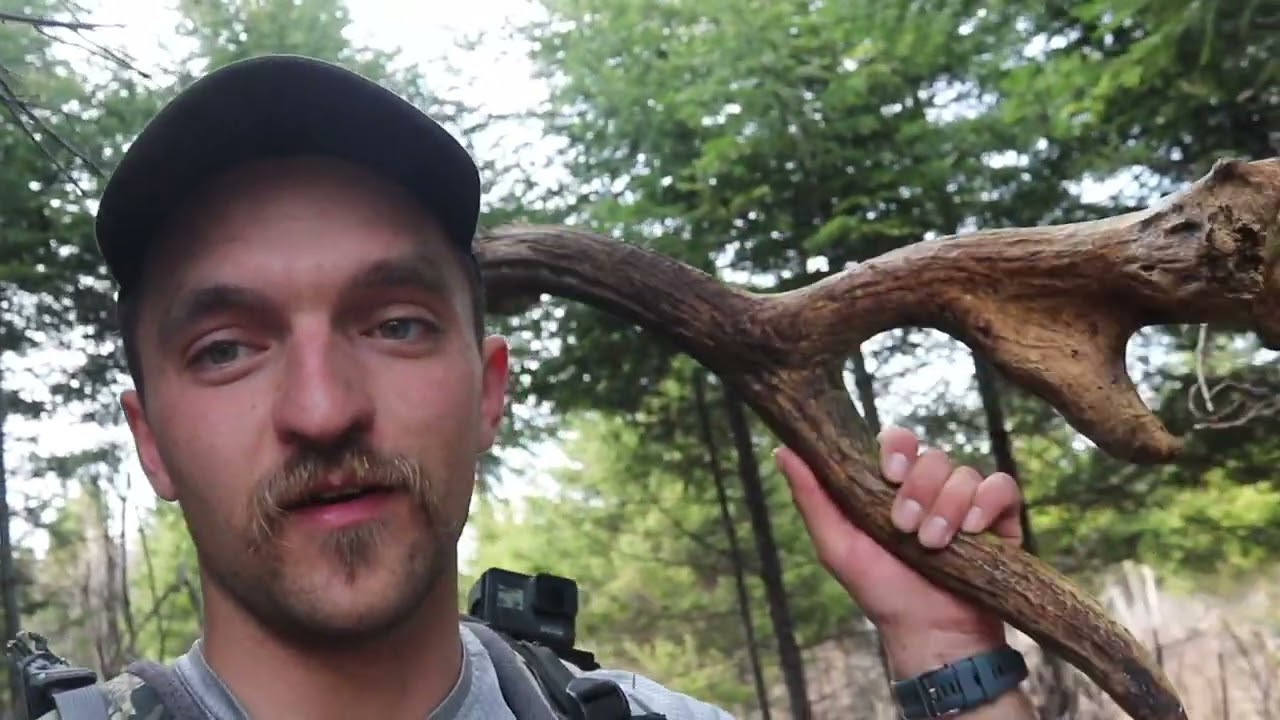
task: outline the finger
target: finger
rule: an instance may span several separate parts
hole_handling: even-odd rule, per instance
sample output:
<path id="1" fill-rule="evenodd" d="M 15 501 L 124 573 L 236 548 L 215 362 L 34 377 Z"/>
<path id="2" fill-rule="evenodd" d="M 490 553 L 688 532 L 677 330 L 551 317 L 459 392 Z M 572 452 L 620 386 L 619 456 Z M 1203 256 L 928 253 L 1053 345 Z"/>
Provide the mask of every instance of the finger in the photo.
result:
<path id="1" fill-rule="evenodd" d="M 816 552 L 817 559 L 828 572 L 850 592 L 857 595 L 861 577 L 865 577 L 867 568 L 874 567 L 876 554 L 886 552 L 863 531 L 846 518 L 802 459 L 788 448 L 783 447 L 775 451 L 775 459 L 779 468 L 788 479 L 793 499 Z"/>
<path id="2" fill-rule="evenodd" d="M 952 539 L 972 506 L 976 492 L 983 480 L 982 476 L 971 467 L 963 466 L 954 470 L 949 476 L 939 492 L 934 502 L 929 508 L 927 518 L 922 524 L 918 535 L 922 545 L 935 549 L 945 547 Z"/>
<path id="3" fill-rule="evenodd" d="M 1020 490 L 1015 480 L 1008 473 L 996 472 L 981 481 L 975 493 L 972 505 L 962 525 L 962 530 L 967 533 L 977 533 L 991 530 L 1004 539 L 1021 543 L 1023 533 L 1020 514 L 1022 501 Z"/>
<path id="4" fill-rule="evenodd" d="M 877 437 L 880 444 L 881 471 L 887 480 L 895 484 L 902 484 L 911 465 L 919 453 L 919 445 L 917 437 L 911 431 L 901 428 L 890 426 L 881 431 Z"/>
<path id="5" fill-rule="evenodd" d="M 952 470 L 952 465 L 947 455 L 940 450 L 932 449 L 924 452 L 912 463 L 898 492 L 892 511 L 892 518 L 896 527 L 903 532 L 916 532 L 924 518 L 925 510 L 932 506 Z"/>
<path id="6" fill-rule="evenodd" d="M 840 538 L 855 529 L 831 499 L 806 463 L 789 448 L 783 447 L 775 451 L 775 460 L 780 470 L 788 480 L 793 499 L 821 562 L 828 566 L 843 554 Z"/>

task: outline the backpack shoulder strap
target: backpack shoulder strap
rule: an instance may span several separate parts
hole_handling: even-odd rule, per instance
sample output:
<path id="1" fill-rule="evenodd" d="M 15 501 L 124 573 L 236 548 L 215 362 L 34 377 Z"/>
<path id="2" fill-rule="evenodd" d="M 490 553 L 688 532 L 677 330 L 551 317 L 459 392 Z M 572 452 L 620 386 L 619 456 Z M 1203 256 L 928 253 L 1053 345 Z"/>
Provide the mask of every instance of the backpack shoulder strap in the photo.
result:
<path id="1" fill-rule="evenodd" d="M 53 694 L 55 709 L 39 720 L 205 720 L 197 708 L 194 714 L 182 714 L 181 708 L 176 712 L 169 707 L 171 701 L 167 699 L 171 694 L 168 668 L 150 663 L 134 663 L 125 672 L 105 681 Z M 176 677 L 171 680 L 178 683 L 180 692 L 186 691 Z"/>
<path id="2" fill-rule="evenodd" d="M 543 689 L 563 714 L 569 717 L 575 717 L 573 710 L 574 701 L 567 689 L 575 677 L 563 664 L 553 651 L 543 646 L 513 640 L 507 644 L 520 655 Z"/>
<path id="3" fill-rule="evenodd" d="M 554 708 L 526 671 L 521 666 L 520 658 L 505 639 L 486 625 L 477 621 L 464 620 L 464 624 L 468 627 L 484 647 L 493 663 L 504 699 L 518 720 L 562 720 L 565 716 Z"/>
<path id="4" fill-rule="evenodd" d="M 173 668 L 153 661 L 139 660 L 128 665 L 127 671 L 143 680 L 146 686 L 157 695 L 166 712 L 165 720 L 206 720 L 206 716 L 189 689 Z"/>
<path id="5" fill-rule="evenodd" d="M 504 696 L 518 720 L 548 717 L 575 720 L 666 720 L 662 716 L 652 715 L 634 716 L 626 696 L 616 682 L 603 678 L 575 675 L 552 649 L 542 645 L 516 640 L 493 630 L 481 621 L 467 616 L 463 621 L 485 647 L 493 661 Z"/>
<path id="6" fill-rule="evenodd" d="M 107 697 L 99 686 L 95 684 L 73 689 L 68 691 L 58 693 L 53 696 L 59 720 L 109 720 L 109 709 Z"/>

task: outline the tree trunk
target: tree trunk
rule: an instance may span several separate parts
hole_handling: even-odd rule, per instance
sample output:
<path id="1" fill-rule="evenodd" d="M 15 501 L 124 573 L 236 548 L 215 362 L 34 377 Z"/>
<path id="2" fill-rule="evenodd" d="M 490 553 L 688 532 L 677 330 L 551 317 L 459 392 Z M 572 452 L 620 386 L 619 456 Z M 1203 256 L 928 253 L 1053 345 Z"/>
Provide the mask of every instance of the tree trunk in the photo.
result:
<path id="1" fill-rule="evenodd" d="M 745 575 L 737 532 L 731 516 L 722 467 L 719 461 L 719 450 L 712 430 L 706 396 L 704 373 L 700 370 L 694 374 L 695 399 L 703 441 L 707 449 L 709 466 L 716 490 L 721 519 L 729 542 L 739 607 L 749 659 L 762 720 L 770 720 L 769 702 L 760 661 L 759 647 L 756 639 Z"/>
<path id="2" fill-rule="evenodd" d="M 108 494 L 103 482 L 95 477 L 88 477 L 84 484 L 85 491 L 92 499 L 92 526 L 85 528 L 85 542 L 86 556 L 84 569 L 89 595 L 86 600 L 91 615 L 87 624 L 94 629 L 94 644 L 97 650 L 100 670 L 103 677 L 112 677 L 120 671 L 125 663 L 121 621 L 123 613 L 120 603 L 119 574 L 119 559 L 109 524 L 111 515 Z"/>
<path id="3" fill-rule="evenodd" d="M 997 470 L 1006 473 L 1021 485 L 1004 414 L 1002 392 L 999 378 L 995 370 L 985 358 L 975 352 L 974 357 L 975 375 L 985 414 L 992 453 Z M 1074 707 L 1074 694 L 1069 691 L 1064 663 L 1058 656 L 1045 650 L 1044 661 L 1050 677 L 1045 689 L 1043 704 L 1039 710 L 1041 717 L 1052 718 L 1073 717 L 1076 711 Z M 1028 503 L 1024 501 L 1021 506 L 1020 514 L 1023 536 L 1023 547 L 1028 553 L 1037 554 L 1038 550 L 1030 520 Z"/>
<path id="4" fill-rule="evenodd" d="M 740 478 L 760 561 L 760 570 L 777 644 L 781 669 L 787 690 L 792 720 L 810 720 L 812 716 L 808 698 L 802 657 L 796 639 L 783 580 L 778 549 L 772 531 L 763 487 L 743 403 L 732 391 L 726 389 L 725 398 L 730 428 L 737 453 Z"/>
<path id="5" fill-rule="evenodd" d="M 986 417 L 987 427 L 993 457 L 997 470 L 1007 474 L 1020 484 L 1020 480 L 1003 409 L 1002 392 L 999 383 L 999 379 L 994 369 L 986 359 L 975 353 L 973 356 L 978 389 Z M 1021 506 L 1020 514 L 1023 536 L 1023 548 L 1034 555 L 1038 552 L 1030 521 L 1028 504 L 1024 502 Z"/>
<path id="6" fill-rule="evenodd" d="M 864 417 L 872 433 L 878 435 L 882 429 L 875 396 L 873 379 L 866 366 L 865 358 L 860 345 L 851 355 L 852 366 L 855 386 Z M 874 628 L 873 631 L 881 667 L 886 683 L 894 680 L 890 667 L 888 655 L 878 628 Z"/>
<path id="7" fill-rule="evenodd" d="M 4 425 L 7 418 L 7 408 L 5 402 L 4 368 L 0 367 L 0 591 L 3 595 L 3 644 L 17 636 L 20 627 L 19 606 L 19 591 L 14 562 L 14 550 L 11 537 L 12 516 L 7 499 L 7 470 L 4 457 L 5 445 Z M 18 707 L 22 695 L 20 675 L 10 662 L 6 662 L 11 707 Z"/>
<path id="8" fill-rule="evenodd" d="M 881 430 L 881 426 L 875 396 L 873 378 L 867 369 L 864 356 L 860 345 L 851 355 L 855 385 L 863 414 L 866 421 L 873 434 L 878 434 Z"/>

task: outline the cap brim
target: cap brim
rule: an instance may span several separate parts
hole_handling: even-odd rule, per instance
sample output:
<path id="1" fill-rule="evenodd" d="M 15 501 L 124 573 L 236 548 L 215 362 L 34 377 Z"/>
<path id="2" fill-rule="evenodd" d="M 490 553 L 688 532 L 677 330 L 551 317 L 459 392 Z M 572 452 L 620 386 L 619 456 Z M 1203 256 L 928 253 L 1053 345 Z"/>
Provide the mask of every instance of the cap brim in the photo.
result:
<path id="1" fill-rule="evenodd" d="M 211 72 L 180 93 L 149 122 L 122 159 L 102 193 L 96 221 L 96 238 L 108 268 L 124 292 L 134 283 L 147 247 L 159 228 L 186 196 L 220 173 L 249 160 L 274 156 L 323 155 L 359 164 L 403 186 L 434 214 L 449 235 L 468 249 L 477 227 L 481 190 L 478 169 L 467 151 L 450 133 L 417 107 L 371 80 L 335 64 L 296 55 L 269 55 L 236 62 Z"/>

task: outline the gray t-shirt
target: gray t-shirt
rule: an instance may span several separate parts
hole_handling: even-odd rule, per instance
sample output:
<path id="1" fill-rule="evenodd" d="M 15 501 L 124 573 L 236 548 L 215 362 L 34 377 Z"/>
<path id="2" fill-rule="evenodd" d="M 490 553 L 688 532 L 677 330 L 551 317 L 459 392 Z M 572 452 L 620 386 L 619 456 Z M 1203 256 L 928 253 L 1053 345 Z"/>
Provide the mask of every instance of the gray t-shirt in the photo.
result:
<path id="1" fill-rule="evenodd" d="M 456 683 L 442 703 L 426 720 L 515 720 L 502 695 L 493 661 L 480 641 L 470 629 L 464 625 L 460 627 L 463 644 L 462 670 Z M 584 672 L 574 666 L 565 664 L 573 674 L 610 679 L 617 683 L 627 697 L 633 714 L 658 713 L 670 720 L 735 720 L 728 713 L 716 707 L 668 689 L 646 677 L 631 672 L 603 669 Z M 178 674 L 209 720 L 248 720 L 248 715 L 228 688 L 206 662 L 201 649 L 201 643 L 198 639 L 193 647 L 174 664 Z M 129 674 L 108 681 L 105 688 L 118 709 L 111 716 L 112 720 L 142 720 L 152 715 L 154 708 L 140 706 L 151 704 L 134 693 L 138 681 Z M 44 715 L 40 720 L 55 720 L 59 716 L 56 712 Z"/>

